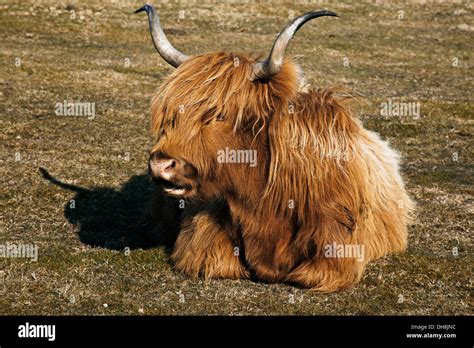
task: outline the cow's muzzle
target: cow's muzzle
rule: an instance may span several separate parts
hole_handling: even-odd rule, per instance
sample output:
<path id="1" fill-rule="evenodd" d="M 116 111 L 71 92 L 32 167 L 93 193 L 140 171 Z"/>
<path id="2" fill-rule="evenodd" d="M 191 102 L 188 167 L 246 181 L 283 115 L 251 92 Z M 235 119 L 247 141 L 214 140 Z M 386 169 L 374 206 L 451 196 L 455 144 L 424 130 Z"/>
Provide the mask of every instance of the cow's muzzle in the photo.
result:
<path id="1" fill-rule="evenodd" d="M 190 195 L 195 189 L 195 182 L 194 178 L 195 170 L 191 168 L 184 160 L 172 158 L 160 152 L 155 152 L 150 155 L 149 162 L 149 174 L 152 180 L 155 184 L 160 185 L 166 194 L 180 197 Z"/>

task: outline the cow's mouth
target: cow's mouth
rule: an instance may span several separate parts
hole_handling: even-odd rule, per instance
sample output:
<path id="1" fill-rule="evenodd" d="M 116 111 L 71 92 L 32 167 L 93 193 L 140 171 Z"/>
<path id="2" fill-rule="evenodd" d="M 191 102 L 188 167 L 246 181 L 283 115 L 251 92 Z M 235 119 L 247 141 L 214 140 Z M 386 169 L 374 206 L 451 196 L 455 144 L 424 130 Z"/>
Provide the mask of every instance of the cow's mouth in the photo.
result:
<path id="1" fill-rule="evenodd" d="M 174 196 L 183 196 L 192 191 L 192 185 L 188 184 L 175 183 L 161 178 L 155 181 L 155 183 L 161 186 L 165 192 L 166 194 Z"/>

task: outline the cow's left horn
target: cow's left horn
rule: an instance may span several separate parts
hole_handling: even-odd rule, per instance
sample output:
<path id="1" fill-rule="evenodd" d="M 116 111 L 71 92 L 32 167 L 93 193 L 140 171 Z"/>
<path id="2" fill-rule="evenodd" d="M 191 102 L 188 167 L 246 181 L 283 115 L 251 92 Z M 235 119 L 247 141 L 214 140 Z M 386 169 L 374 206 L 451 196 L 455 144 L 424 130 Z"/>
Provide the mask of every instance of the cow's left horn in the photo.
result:
<path id="1" fill-rule="evenodd" d="M 135 11 L 135 13 L 146 11 L 148 15 L 149 23 L 149 27 L 153 42 L 156 49 L 162 58 L 166 61 L 171 65 L 176 68 L 183 62 L 190 57 L 175 49 L 168 40 L 165 35 L 160 25 L 159 18 L 154 9 L 153 6 L 147 4 L 140 8 Z"/>
<path id="2" fill-rule="evenodd" d="M 339 16 L 335 13 L 330 11 L 323 10 L 321 11 L 309 12 L 294 19 L 285 26 L 276 39 L 272 47 L 270 54 L 266 60 L 255 63 L 251 79 L 252 81 L 260 79 L 269 79 L 278 73 L 281 69 L 283 62 L 286 49 L 295 33 L 297 32 L 300 27 L 308 21 L 315 18 L 325 16 Z"/>

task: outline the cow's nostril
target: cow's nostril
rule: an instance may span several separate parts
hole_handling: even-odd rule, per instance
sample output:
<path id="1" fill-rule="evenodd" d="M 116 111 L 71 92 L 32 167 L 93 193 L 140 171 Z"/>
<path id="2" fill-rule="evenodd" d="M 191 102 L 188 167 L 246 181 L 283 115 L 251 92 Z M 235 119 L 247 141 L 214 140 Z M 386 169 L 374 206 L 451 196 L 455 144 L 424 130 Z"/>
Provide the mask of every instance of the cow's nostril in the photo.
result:
<path id="1" fill-rule="evenodd" d="M 171 160 L 171 161 L 168 166 L 165 167 L 165 170 L 173 169 L 176 165 L 176 161 L 175 160 Z"/>

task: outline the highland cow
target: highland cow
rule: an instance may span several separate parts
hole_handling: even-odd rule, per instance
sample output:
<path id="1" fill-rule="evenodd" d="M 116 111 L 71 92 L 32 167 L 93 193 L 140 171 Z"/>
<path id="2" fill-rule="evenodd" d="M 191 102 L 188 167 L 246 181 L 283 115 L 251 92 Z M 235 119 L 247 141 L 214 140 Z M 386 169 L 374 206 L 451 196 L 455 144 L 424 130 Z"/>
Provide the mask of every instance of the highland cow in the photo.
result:
<path id="1" fill-rule="evenodd" d="M 309 12 L 292 20 L 279 34 L 267 59 L 261 60 L 252 56 L 225 52 L 188 56 L 175 49 L 166 38 L 153 7 L 147 4 L 135 12 L 146 11 L 154 45 L 161 57 L 177 69 L 165 79 L 152 102 L 152 130 L 156 140 L 149 159 L 149 173 L 157 188 L 153 209 L 159 233 L 179 230 L 179 234 L 168 239 L 174 242 L 172 257 L 175 269 L 192 277 L 217 278 L 251 278 L 271 283 L 284 282 L 321 291 L 333 291 L 358 283 L 367 262 L 391 253 L 403 251 L 407 244 L 407 228 L 413 205 L 405 190 L 398 168 L 399 155 L 375 133 L 365 129 L 349 108 L 350 94 L 339 88 L 302 91 L 303 76 L 298 66 L 284 55 L 291 38 L 302 25 L 313 18 L 338 15 L 329 11 Z M 230 149 L 252 151 L 256 154 L 256 164 L 218 160 L 219 154 Z"/>

